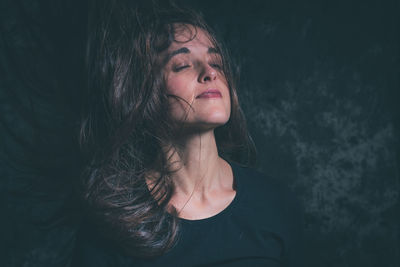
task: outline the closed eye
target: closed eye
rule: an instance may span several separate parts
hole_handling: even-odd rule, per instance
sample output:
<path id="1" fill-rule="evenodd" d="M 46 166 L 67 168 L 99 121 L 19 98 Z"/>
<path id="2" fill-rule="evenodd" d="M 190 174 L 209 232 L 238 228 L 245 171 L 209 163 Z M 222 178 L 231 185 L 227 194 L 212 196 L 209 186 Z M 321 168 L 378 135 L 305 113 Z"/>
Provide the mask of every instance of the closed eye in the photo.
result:
<path id="1" fill-rule="evenodd" d="M 212 63 L 208 65 L 212 66 L 210 67 L 220 70 L 222 69 L 222 67 L 220 64 L 214 63 Z"/>
<path id="2" fill-rule="evenodd" d="M 176 72 L 178 72 L 186 68 L 190 67 L 190 65 L 179 65 L 181 66 L 177 66 L 173 67 L 173 71 Z"/>

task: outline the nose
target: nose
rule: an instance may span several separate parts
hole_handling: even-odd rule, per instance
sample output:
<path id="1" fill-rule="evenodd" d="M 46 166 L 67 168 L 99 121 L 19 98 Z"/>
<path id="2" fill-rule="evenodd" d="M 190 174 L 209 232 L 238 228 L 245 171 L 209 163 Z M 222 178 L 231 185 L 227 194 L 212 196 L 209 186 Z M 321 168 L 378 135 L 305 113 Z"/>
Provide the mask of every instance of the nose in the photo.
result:
<path id="1" fill-rule="evenodd" d="M 201 83 L 208 82 L 216 80 L 217 76 L 217 74 L 216 70 L 207 64 L 206 66 L 205 64 L 201 71 L 199 77 L 199 82 Z"/>

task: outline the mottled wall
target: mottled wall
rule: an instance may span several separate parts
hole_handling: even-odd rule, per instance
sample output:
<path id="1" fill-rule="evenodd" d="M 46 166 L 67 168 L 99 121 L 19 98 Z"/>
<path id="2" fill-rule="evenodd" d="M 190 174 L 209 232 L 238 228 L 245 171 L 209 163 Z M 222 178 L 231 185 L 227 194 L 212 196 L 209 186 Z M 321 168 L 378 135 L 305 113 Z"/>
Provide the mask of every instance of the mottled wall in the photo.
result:
<path id="1" fill-rule="evenodd" d="M 233 4 L 229 1 L 219 1 L 217 6 L 209 2 L 199 1 L 205 12 L 217 25 L 234 51 L 242 66 L 241 98 L 259 154 L 259 168 L 287 182 L 295 191 L 305 206 L 306 234 L 309 266 L 400 266 L 399 221 L 399 185 L 398 126 L 400 96 L 399 77 L 399 2 L 357 1 L 294 1 L 290 3 L 278 1 L 239 1 Z"/>
<path id="2" fill-rule="evenodd" d="M 308 266 L 400 266 L 399 203 L 399 67 L 399 1 L 252 1 L 192 1 L 221 34 L 232 51 L 233 59 L 241 65 L 240 98 L 259 153 L 258 167 L 290 185 L 303 203 L 305 211 Z M 1 240 L 6 240 L 0 266 L 57 266 L 59 262 L 68 257 L 74 241 L 74 211 L 68 209 L 71 197 L 71 177 L 79 163 L 76 142 L 71 136 L 78 114 L 86 14 L 85 2 L 39 1 L 2 1 L 0 8 L 1 27 L 0 54 L 1 184 L 0 188 L 2 208 L 6 213 L 2 216 Z"/>

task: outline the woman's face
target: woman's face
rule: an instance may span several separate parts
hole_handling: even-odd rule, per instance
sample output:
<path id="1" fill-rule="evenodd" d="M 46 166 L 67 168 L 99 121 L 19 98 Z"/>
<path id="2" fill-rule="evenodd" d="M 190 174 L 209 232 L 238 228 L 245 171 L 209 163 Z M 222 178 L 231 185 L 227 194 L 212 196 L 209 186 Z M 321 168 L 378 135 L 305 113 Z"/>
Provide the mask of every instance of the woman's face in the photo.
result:
<path id="1" fill-rule="evenodd" d="M 208 130 L 224 124 L 229 120 L 231 107 L 230 98 L 230 94 L 227 83 L 222 71 L 222 62 L 221 57 L 217 50 L 215 49 L 206 32 L 201 29 L 186 25 L 176 28 L 175 40 L 170 46 L 167 51 L 167 62 L 164 68 L 164 76 L 166 83 L 166 88 L 169 99 L 172 119 L 183 124 L 184 128 L 195 130 Z M 197 29 L 197 33 L 194 39 L 192 38 Z"/>

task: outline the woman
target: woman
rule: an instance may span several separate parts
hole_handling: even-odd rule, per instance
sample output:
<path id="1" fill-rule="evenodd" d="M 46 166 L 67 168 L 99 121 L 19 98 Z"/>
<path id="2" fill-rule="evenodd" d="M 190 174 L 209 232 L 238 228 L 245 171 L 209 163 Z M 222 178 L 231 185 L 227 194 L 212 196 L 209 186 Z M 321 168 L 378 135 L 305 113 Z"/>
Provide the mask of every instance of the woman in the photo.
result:
<path id="1" fill-rule="evenodd" d="M 87 216 L 80 232 L 73 262 L 73 266 L 208 266 L 213 265 L 236 266 L 300 266 L 296 262 L 300 257 L 299 249 L 300 217 L 294 200 L 285 188 L 253 170 L 242 166 L 250 163 L 254 157 L 254 147 L 247 132 L 243 115 L 239 105 L 229 58 L 211 30 L 195 12 L 172 5 L 163 6 L 142 4 L 132 7 L 129 2 L 117 1 L 106 6 L 90 19 L 95 22 L 92 28 L 88 49 L 89 84 L 88 103 L 81 129 L 81 136 L 88 161 L 83 176 L 83 193 Z M 95 16 L 102 18 L 102 22 L 96 22 Z"/>

